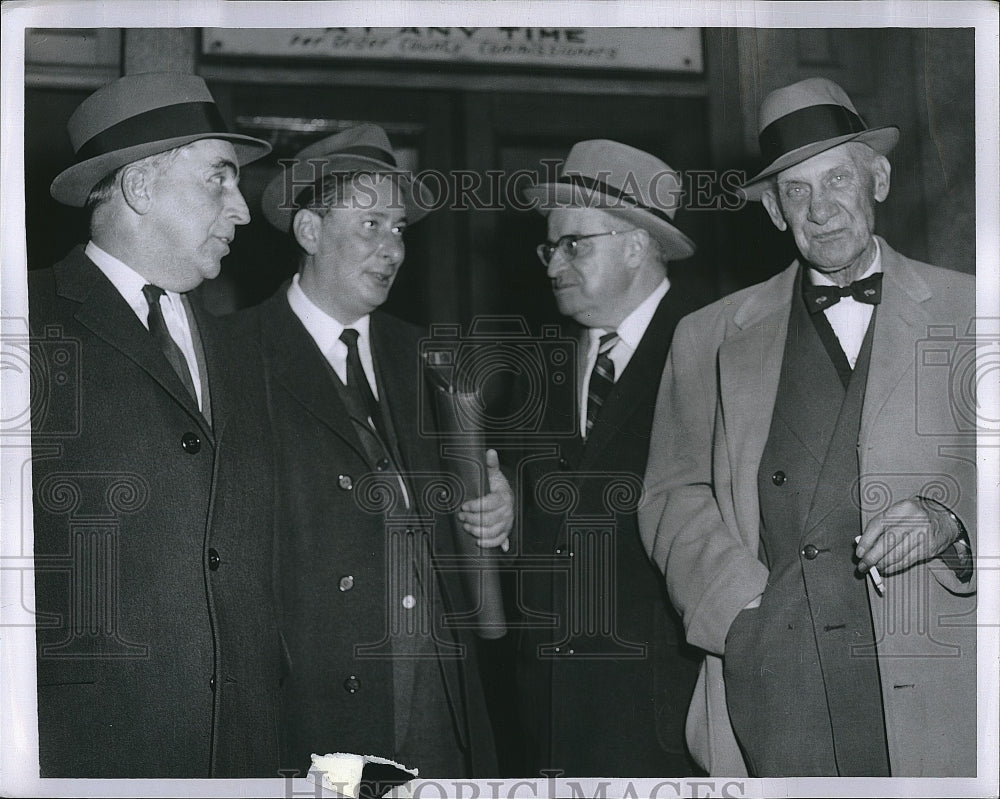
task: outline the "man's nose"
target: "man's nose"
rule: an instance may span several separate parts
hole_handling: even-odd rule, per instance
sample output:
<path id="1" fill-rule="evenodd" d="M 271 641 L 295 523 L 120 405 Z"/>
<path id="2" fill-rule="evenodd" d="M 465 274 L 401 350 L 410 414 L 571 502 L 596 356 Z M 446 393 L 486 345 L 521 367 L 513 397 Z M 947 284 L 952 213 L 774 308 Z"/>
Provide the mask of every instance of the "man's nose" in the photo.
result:
<path id="1" fill-rule="evenodd" d="M 227 211 L 228 216 L 236 225 L 246 225 L 250 220 L 250 213 L 246 202 L 242 194 L 238 189 L 234 189 L 231 193 Z"/>
<path id="2" fill-rule="evenodd" d="M 548 278 L 553 279 L 561 272 L 568 267 L 568 261 L 561 249 L 556 249 L 552 254 L 546 267 L 546 273 Z"/>
<path id="3" fill-rule="evenodd" d="M 397 265 L 401 263 L 405 256 L 405 245 L 403 240 L 400 236 L 389 233 L 382 238 L 381 244 L 381 249 L 382 257 Z"/>
<path id="4" fill-rule="evenodd" d="M 826 192 L 821 190 L 813 193 L 810 202 L 808 210 L 808 217 L 811 222 L 820 225 L 824 224 L 837 214 L 837 206 L 829 197 Z"/>

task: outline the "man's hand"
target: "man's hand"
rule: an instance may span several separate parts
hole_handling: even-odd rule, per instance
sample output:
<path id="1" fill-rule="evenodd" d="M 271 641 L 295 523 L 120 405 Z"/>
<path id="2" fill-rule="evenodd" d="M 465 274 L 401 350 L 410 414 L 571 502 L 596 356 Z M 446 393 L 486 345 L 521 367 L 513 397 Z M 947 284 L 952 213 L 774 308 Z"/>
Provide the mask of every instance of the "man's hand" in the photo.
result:
<path id="1" fill-rule="evenodd" d="M 499 468 L 499 459 L 496 451 L 492 449 L 486 451 L 487 474 L 490 492 L 484 496 L 462 503 L 458 517 L 466 532 L 478 539 L 479 546 L 485 549 L 502 545 L 508 538 L 514 520 L 514 497 L 508 481 Z"/>
<path id="2" fill-rule="evenodd" d="M 935 508 L 931 503 L 913 497 L 894 504 L 870 520 L 856 547 L 856 554 L 860 561 L 857 571 L 864 573 L 874 566 L 883 574 L 897 573 L 938 556 L 958 539 L 960 531 L 944 509 Z"/>

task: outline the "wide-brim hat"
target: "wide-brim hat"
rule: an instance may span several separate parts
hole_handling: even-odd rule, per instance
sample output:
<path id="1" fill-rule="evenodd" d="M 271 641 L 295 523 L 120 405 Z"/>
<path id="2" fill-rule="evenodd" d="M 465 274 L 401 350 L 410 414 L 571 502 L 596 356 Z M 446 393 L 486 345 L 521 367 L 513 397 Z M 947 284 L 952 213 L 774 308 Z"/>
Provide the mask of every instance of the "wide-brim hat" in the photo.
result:
<path id="1" fill-rule="evenodd" d="M 125 76 L 103 87 L 83 101 L 69 119 L 67 127 L 77 162 L 57 175 L 50 187 L 50 193 L 58 202 L 82 208 L 94 186 L 121 166 L 203 139 L 221 139 L 232 143 L 240 166 L 267 155 L 272 148 L 268 142 L 248 136 L 229 132 L 203 79 L 195 75 L 176 73 L 140 73 Z"/>
<path id="2" fill-rule="evenodd" d="M 281 169 L 265 188 L 261 202 L 264 215 L 272 225 L 284 232 L 289 232 L 296 211 L 315 206 L 320 200 L 324 181 L 331 176 L 348 176 L 360 173 L 388 176 L 398 184 L 399 192 L 392 195 L 402 201 L 408 223 L 415 223 L 431 210 L 434 200 L 426 186 L 415 180 L 409 172 L 400 168 L 386 133 L 379 125 L 364 123 L 344 130 L 309 145 L 290 159 L 280 159 Z"/>
<path id="3" fill-rule="evenodd" d="M 761 104 L 758 125 L 758 136 L 763 159 L 770 164 L 741 187 L 749 200 L 760 200 L 771 177 L 814 156 L 843 144 L 854 141 L 865 143 L 878 153 L 886 156 L 898 142 L 899 130 L 896 126 L 869 128 L 860 116 L 847 94 L 837 83 L 825 78 L 809 78 L 770 92 Z"/>
<path id="4" fill-rule="evenodd" d="M 610 140 L 588 140 L 577 143 L 571 148 L 556 182 L 539 183 L 522 191 L 526 199 L 536 203 L 534 208 L 546 217 L 554 208 L 596 208 L 622 218 L 634 226 L 643 228 L 659 243 L 666 258 L 676 260 L 691 256 L 695 250 L 694 242 L 671 223 L 683 196 L 683 186 L 680 174 L 658 158 L 630 146 Z"/>

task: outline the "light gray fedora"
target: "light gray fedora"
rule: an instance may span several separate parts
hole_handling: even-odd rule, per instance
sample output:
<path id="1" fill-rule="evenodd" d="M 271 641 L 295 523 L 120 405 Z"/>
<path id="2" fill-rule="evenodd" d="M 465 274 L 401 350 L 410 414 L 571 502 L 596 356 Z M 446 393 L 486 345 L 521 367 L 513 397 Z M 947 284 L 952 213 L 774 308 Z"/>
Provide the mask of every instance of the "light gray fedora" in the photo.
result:
<path id="1" fill-rule="evenodd" d="M 671 223 L 683 196 L 681 175 L 658 158 L 636 148 L 611 140 L 587 140 L 575 144 L 571 149 L 556 182 L 538 184 L 523 191 L 525 198 L 536 202 L 536 209 L 545 216 L 555 208 L 572 207 L 597 208 L 620 217 L 650 233 L 660 244 L 666 257 L 672 261 L 688 257 L 695 252 L 695 244 Z"/>
<path id="2" fill-rule="evenodd" d="M 267 155 L 272 147 L 265 141 L 248 136 L 229 132 L 203 79 L 195 75 L 178 73 L 137 73 L 122 77 L 103 87 L 83 101 L 69 119 L 67 127 L 77 162 L 57 175 L 50 187 L 50 193 L 58 201 L 68 205 L 82 207 L 96 184 L 122 166 L 202 139 L 222 139 L 232 143 L 240 166 Z"/>
<path id="3" fill-rule="evenodd" d="M 775 90 L 768 94 L 761 104 L 758 125 L 758 136 L 762 155 L 769 165 L 743 185 L 742 189 L 749 200 L 759 200 L 769 183 L 768 179 L 786 169 L 834 147 L 853 141 L 863 142 L 882 155 L 887 155 L 898 142 L 899 130 L 896 126 L 869 128 L 860 116 L 845 91 L 832 80 L 818 77 L 803 80 Z"/>
<path id="4" fill-rule="evenodd" d="M 348 175 L 356 173 L 372 173 L 378 175 L 389 175 L 398 180 L 408 223 L 414 223 L 426 215 L 433 206 L 434 200 L 425 186 L 413 180 L 411 174 L 399 167 L 387 135 L 383 128 L 373 123 L 362 123 L 324 138 L 307 146 L 291 159 L 279 161 L 281 168 L 265 188 L 261 201 L 263 213 L 270 223 L 283 232 L 290 232 L 295 213 L 317 201 L 321 195 L 323 182 L 329 175 Z"/>

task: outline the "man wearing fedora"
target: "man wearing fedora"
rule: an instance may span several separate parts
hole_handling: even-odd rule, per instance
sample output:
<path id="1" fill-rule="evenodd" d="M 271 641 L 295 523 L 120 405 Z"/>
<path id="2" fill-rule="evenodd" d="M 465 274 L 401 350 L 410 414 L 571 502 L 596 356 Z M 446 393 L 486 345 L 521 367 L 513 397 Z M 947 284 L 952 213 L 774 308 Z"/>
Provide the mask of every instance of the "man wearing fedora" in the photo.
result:
<path id="1" fill-rule="evenodd" d="M 239 369 L 243 359 L 189 292 L 216 274 L 238 227 L 250 220 L 238 183 L 240 166 L 269 153 L 268 143 L 227 131 L 204 81 L 189 74 L 147 73 L 124 76 L 85 99 L 69 120 L 68 131 L 78 159 L 50 185 L 55 200 L 90 211 L 90 241 L 50 269 L 29 273 L 29 310 L 32 335 L 33 483 L 39 757 L 43 777 L 276 777 L 278 695 L 282 652 L 272 588 L 272 464 L 265 434 L 263 396 Z"/>
<path id="2" fill-rule="evenodd" d="M 699 662 L 687 646 L 659 575 L 641 547 L 636 517 L 657 387 L 675 324 L 696 306 L 694 299 L 668 277 L 668 262 L 691 256 L 695 245 L 672 222 L 681 197 L 680 175 L 655 156 L 618 142 L 592 139 L 571 148 L 559 179 L 525 191 L 547 220 L 548 241 L 537 246 L 560 312 L 571 320 L 578 335 L 577 384 L 571 405 L 548 404 L 540 429 L 525 441 L 518 465 L 518 494 L 525 504 L 520 526 L 522 563 L 518 601 L 527 621 L 518 645 L 518 682 L 529 772 L 555 768 L 570 776 L 679 776 L 697 773 L 684 748 L 683 722 Z"/>
<path id="3" fill-rule="evenodd" d="M 292 667 L 284 686 L 282 765 L 305 773 L 312 753 L 343 752 L 380 755 L 418 769 L 421 778 L 495 775 L 495 750 L 471 640 L 443 622 L 444 613 L 466 609 L 460 573 L 437 570 L 438 558 L 455 558 L 456 535 L 474 536 L 490 547 L 506 540 L 513 518 L 512 494 L 492 452 L 488 455 L 490 492 L 457 508 L 449 501 L 436 439 L 420 426 L 420 410 L 430 401 L 421 377 L 418 328 L 377 310 L 386 300 L 405 255 L 404 229 L 422 218 L 431 204 L 425 188 L 399 168 L 384 129 L 367 122 L 322 139 L 299 152 L 268 185 L 261 200 L 266 218 L 281 231 L 293 235 L 301 251 L 299 272 L 266 303 L 233 316 L 234 329 L 261 352 L 279 470 L 279 524 L 282 619 Z"/>
<path id="4" fill-rule="evenodd" d="M 975 310 L 973 278 L 910 260 L 874 234 L 874 209 L 889 194 L 890 166 L 886 156 L 898 139 L 897 127 L 868 128 L 840 86 L 815 77 L 778 89 L 765 98 L 760 111 L 760 146 L 769 166 L 744 186 L 748 198 L 761 201 L 774 225 L 794 235 L 801 258 L 778 275 L 701 310 L 679 325 L 659 395 L 646 482 L 648 501 L 639 514 L 644 543 L 662 570 L 690 642 L 709 652 L 688 717 L 688 739 L 697 758 L 713 775 L 974 776 L 976 772 L 975 479 L 975 435 L 959 426 L 975 404 L 958 407 L 954 370 L 975 353 L 962 343 Z"/>

